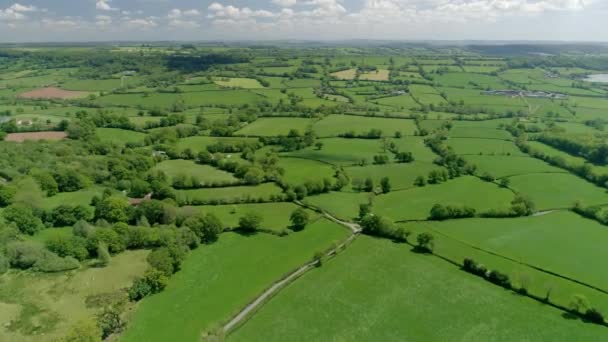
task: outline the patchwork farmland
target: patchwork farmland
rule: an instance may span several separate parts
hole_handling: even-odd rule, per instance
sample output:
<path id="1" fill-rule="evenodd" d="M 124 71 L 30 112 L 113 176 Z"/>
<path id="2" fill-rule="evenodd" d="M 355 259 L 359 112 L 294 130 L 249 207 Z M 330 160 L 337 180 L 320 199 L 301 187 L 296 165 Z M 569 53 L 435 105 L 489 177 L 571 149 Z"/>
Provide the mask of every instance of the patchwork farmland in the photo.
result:
<path id="1" fill-rule="evenodd" d="M 464 340 L 602 341 L 607 337 L 608 281 L 603 263 L 608 232 L 608 86 L 586 76 L 608 72 L 606 55 L 586 56 L 499 56 L 467 47 L 305 47 L 213 46 L 196 44 L 188 47 L 87 46 L 0 48 L 0 82 L 0 341 L 54 341 L 92 335 L 91 341 L 256 341 L 394 340 L 437 341 Z"/>

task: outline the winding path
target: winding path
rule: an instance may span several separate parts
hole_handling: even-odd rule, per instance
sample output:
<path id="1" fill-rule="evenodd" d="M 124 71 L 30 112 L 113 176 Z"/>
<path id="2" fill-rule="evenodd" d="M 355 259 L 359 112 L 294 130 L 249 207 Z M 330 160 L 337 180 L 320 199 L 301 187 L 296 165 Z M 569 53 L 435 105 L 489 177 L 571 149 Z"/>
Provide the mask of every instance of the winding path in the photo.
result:
<path id="1" fill-rule="evenodd" d="M 252 302 L 245 307 L 227 323 L 223 326 L 223 333 L 227 333 L 243 322 L 269 299 L 276 294 L 286 286 L 319 264 L 319 260 L 314 260 L 314 261 L 307 263 L 280 280 L 276 282 L 266 290 Z M 362 231 L 361 227 L 357 224 L 343 221 L 325 212 L 323 212 L 324 217 L 351 230 L 352 234 L 344 241 L 333 249 L 326 253 L 326 257 L 335 256 L 339 250 L 348 246 Z M 300 202 L 296 204 L 302 205 Z"/>

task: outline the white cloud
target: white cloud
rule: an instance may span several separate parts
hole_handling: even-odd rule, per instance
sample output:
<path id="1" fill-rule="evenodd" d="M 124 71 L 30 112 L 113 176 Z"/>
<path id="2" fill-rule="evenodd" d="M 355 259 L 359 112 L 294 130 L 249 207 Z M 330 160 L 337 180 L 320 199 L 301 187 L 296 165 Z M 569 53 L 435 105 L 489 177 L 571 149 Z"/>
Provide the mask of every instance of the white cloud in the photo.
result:
<path id="1" fill-rule="evenodd" d="M 253 10 L 247 7 L 240 8 L 231 5 L 225 6 L 216 2 L 211 4 L 208 8 L 211 13 L 209 15 L 210 18 L 216 18 L 226 20 L 232 20 L 239 21 L 246 20 L 254 18 L 271 18 L 277 15 L 267 10 Z"/>
<path id="2" fill-rule="evenodd" d="M 0 9 L 0 19 L 8 21 L 12 21 L 23 20 L 28 17 L 23 13 L 30 12 L 35 12 L 39 9 L 33 6 L 22 5 L 18 3 L 15 3 L 9 7 L 5 9 Z"/>
<path id="3" fill-rule="evenodd" d="M 195 29 L 200 27 L 200 25 L 198 22 L 191 20 L 185 20 L 175 19 L 170 21 L 169 21 L 168 25 L 172 28 L 179 29 Z"/>
<path id="4" fill-rule="evenodd" d="M 292 7 L 296 5 L 297 4 L 297 0 L 272 0 L 272 4 L 273 3 L 281 7 Z"/>
<path id="5" fill-rule="evenodd" d="M 201 14 L 198 10 L 194 9 L 186 10 L 175 9 L 171 9 L 173 10 L 170 10 L 167 16 L 168 18 L 173 19 L 185 17 L 189 17 L 200 16 Z"/>
<path id="6" fill-rule="evenodd" d="M 144 18 L 140 18 L 136 19 L 130 19 L 125 22 L 126 26 L 130 28 L 139 29 L 145 30 L 157 27 L 158 25 L 154 19 L 153 18 L 149 18 L 143 19 Z"/>
<path id="7" fill-rule="evenodd" d="M 97 10 L 106 11 L 118 11 L 118 8 L 111 7 L 111 6 L 109 3 L 112 1 L 110 0 L 97 0 L 96 4 L 96 8 Z"/>

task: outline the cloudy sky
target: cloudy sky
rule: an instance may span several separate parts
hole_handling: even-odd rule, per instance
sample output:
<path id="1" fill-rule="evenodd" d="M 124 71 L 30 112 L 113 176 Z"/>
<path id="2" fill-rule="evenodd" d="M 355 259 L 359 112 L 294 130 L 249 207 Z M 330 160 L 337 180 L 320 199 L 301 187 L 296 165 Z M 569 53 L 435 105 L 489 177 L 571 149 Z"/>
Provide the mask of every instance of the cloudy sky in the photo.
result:
<path id="1" fill-rule="evenodd" d="M 181 40 L 258 40 L 291 39 L 328 40 L 345 39 L 440 40 L 559 40 L 608 41 L 608 0 L 246 0 L 18 0 L 0 0 L 0 42 L 36 41 Z"/>

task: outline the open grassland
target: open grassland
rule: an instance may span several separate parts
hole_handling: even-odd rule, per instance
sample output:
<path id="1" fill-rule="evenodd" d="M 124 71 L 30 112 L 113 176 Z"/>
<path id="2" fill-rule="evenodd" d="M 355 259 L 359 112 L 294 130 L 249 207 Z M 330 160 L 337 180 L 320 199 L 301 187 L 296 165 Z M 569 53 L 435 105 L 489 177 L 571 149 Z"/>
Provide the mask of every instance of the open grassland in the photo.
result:
<path id="1" fill-rule="evenodd" d="M 176 145 L 179 150 L 191 149 L 192 151 L 197 153 L 202 151 L 206 151 L 208 146 L 220 143 L 231 144 L 238 144 L 242 143 L 249 144 L 255 144 L 258 142 L 258 138 L 230 137 L 219 137 L 199 136 L 191 137 L 180 139 Z"/>
<path id="2" fill-rule="evenodd" d="M 190 178 L 194 178 L 203 184 L 224 183 L 235 183 L 237 180 L 232 174 L 212 167 L 207 165 L 201 165 L 188 160 L 167 160 L 156 165 L 153 169 L 164 172 L 168 177 L 170 181 L 174 180 L 175 178 L 184 176 Z"/>
<path id="3" fill-rule="evenodd" d="M 388 177 L 393 190 L 402 190 L 414 187 L 414 182 L 418 176 L 426 177 L 432 170 L 441 170 L 445 169 L 437 165 L 425 162 L 416 162 L 408 164 L 397 164 L 379 165 L 357 166 L 345 168 L 346 172 L 354 182 L 362 183 L 365 179 L 369 177 L 373 180 L 375 185 L 379 187 L 382 178 Z"/>
<path id="4" fill-rule="evenodd" d="M 371 163 L 375 155 L 384 154 L 383 149 L 379 140 L 352 139 L 332 138 L 319 140 L 324 144 L 320 151 L 315 147 L 311 147 L 298 151 L 286 153 L 287 156 L 316 160 L 336 165 L 340 165 L 347 166 L 361 163 L 363 161 L 367 164 Z"/>
<path id="5" fill-rule="evenodd" d="M 87 268 L 69 272 L 53 274 L 43 274 L 18 271 L 13 271 L 0 277 L 0 320 L 3 324 L 3 329 L 0 329 L 0 341 L 53 341 L 63 336 L 73 324 L 80 320 L 93 317 L 100 308 L 87 304 L 88 300 L 96 295 L 115 293 L 131 285 L 135 278 L 142 275 L 148 266 L 146 260 L 148 251 L 127 251 L 112 258 L 109 266 L 102 268 Z"/>
<path id="6" fill-rule="evenodd" d="M 97 128 L 97 135 L 101 141 L 113 143 L 123 145 L 129 143 L 143 143 L 146 135 L 143 133 L 127 130 L 112 128 Z"/>
<path id="7" fill-rule="evenodd" d="M 67 192 L 59 193 L 51 197 L 46 197 L 42 199 L 42 203 L 41 207 L 48 209 L 52 209 L 58 206 L 63 205 L 76 205 L 78 204 L 82 205 L 89 206 L 93 197 L 97 196 L 101 196 L 103 192 L 103 188 L 94 186 L 85 189 L 73 192 Z"/>
<path id="8" fill-rule="evenodd" d="M 257 199 L 270 200 L 271 197 L 282 193 L 281 189 L 273 183 L 267 183 L 256 186 L 242 186 L 219 188 L 188 190 L 182 190 L 176 191 L 178 201 L 183 201 L 187 202 L 194 201 L 219 201 L 238 202 L 249 199 Z"/>
<path id="9" fill-rule="evenodd" d="M 330 192 L 330 193 L 307 197 L 304 201 L 304 203 L 308 204 L 321 209 L 341 219 L 351 221 L 357 218 L 359 214 L 359 205 L 368 203 L 373 199 L 373 195 L 369 193 L 343 192 Z"/>
<path id="10" fill-rule="evenodd" d="M 404 94 L 406 95 L 401 95 L 389 97 L 385 97 L 375 100 L 371 101 L 380 105 L 389 106 L 398 109 L 405 110 L 416 109 L 420 107 L 418 102 L 408 94 Z"/>
<path id="11" fill-rule="evenodd" d="M 474 208 L 479 212 L 483 212 L 493 209 L 505 209 L 509 207 L 514 195 L 510 190 L 500 188 L 495 184 L 484 182 L 474 177 L 461 177 L 439 185 L 430 185 L 403 191 L 396 191 L 375 197 L 373 211 L 379 215 L 385 216 L 397 221 L 408 220 L 422 220 L 428 218 L 431 208 L 436 204 L 461 206 L 465 205 Z"/>
<path id="12" fill-rule="evenodd" d="M 284 231 L 290 226 L 290 215 L 299 207 L 292 203 L 270 203 L 258 204 L 254 204 L 220 205 L 214 206 L 201 206 L 183 207 L 182 210 L 184 214 L 202 213 L 206 214 L 211 213 L 217 216 L 227 228 L 234 228 L 238 227 L 239 219 L 244 215 L 253 211 L 263 216 L 262 228 L 279 232 Z M 312 222 L 317 216 L 314 212 L 309 212 Z"/>
<path id="13" fill-rule="evenodd" d="M 286 335 L 295 341 L 326 340 L 355 340 L 359 341 L 398 340 L 433 341 L 464 340 L 469 341 L 512 340 L 601 340 L 605 334 L 604 328 L 564 319 L 559 311 L 505 291 L 464 272 L 437 258 L 411 253 L 408 246 L 362 236 L 343 255 L 305 276 L 274 298 L 251 319 L 229 337 L 228 341 L 283 341 Z"/>
<path id="14" fill-rule="evenodd" d="M 529 157 L 512 156 L 468 155 L 465 159 L 477 166 L 477 174 L 482 175 L 487 173 L 496 178 L 500 178 L 518 175 L 540 173 L 549 174 L 545 176 L 551 177 L 550 173 L 567 173 L 567 171 L 550 165 L 541 160 Z"/>
<path id="15" fill-rule="evenodd" d="M 311 119 L 299 118 L 260 118 L 235 133 L 235 135 L 246 136 L 268 136 L 287 135 L 291 130 L 295 130 L 302 134 L 304 134 L 308 127 L 314 123 Z"/>
<path id="16" fill-rule="evenodd" d="M 289 184 L 294 185 L 300 185 L 310 181 L 322 181 L 327 178 L 331 180 L 335 173 L 334 167 L 328 164 L 313 160 L 287 157 L 281 157 L 278 164 L 285 172 L 282 179 Z"/>
<path id="17" fill-rule="evenodd" d="M 608 204 L 608 194 L 605 189 L 600 188 L 578 177 L 571 174 L 531 174 L 519 176 L 510 177 L 510 187 L 532 199 L 539 210 L 544 210 L 560 208 L 572 208 L 576 202 L 580 202 L 586 205 L 591 205 Z"/>
<path id="18" fill-rule="evenodd" d="M 213 81 L 217 84 L 222 87 L 233 88 L 256 89 L 263 88 L 259 81 L 255 79 L 243 78 L 218 78 Z"/>
<path id="19" fill-rule="evenodd" d="M 336 79 L 345 80 L 352 80 L 356 77 L 357 71 L 356 69 L 349 69 L 341 71 L 332 73 L 331 76 L 338 78 Z"/>
<path id="20" fill-rule="evenodd" d="M 453 148 L 456 153 L 460 155 L 493 155 L 516 156 L 525 156 L 513 142 L 504 140 L 492 139 L 466 138 L 452 138 L 447 141 L 447 145 Z"/>
<path id="21" fill-rule="evenodd" d="M 258 234 L 247 237 L 232 233 L 221 235 L 219 242 L 209 246 L 202 246 L 193 252 L 184 263 L 181 270 L 171 280 L 165 291 L 144 301 L 138 308 L 129 327 L 121 340 L 126 342 L 131 341 L 165 341 L 169 340 L 190 341 L 198 341 L 202 333 L 229 319 L 271 284 L 311 259 L 315 252 L 326 249 L 333 243 L 344 239 L 347 234 L 345 229 L 324 219 L 309 226 L 303 231 L 282 238 L 265 234 Z"/>
<path id="22" fill-rule="evenodd" d="M 583 218 L 569 211 L 560 211 L 541 216 L 510 219 L 475 219 L 428 223 L 434 228 L 449 236 L 496 253 L 569 277 L 585 282 L 604 289 L 608 289 L 608 275 L 600 271 L 603 267 L 603 262 L 608 256 L 607 249 L 590 247 L 603 245 L 608 239 L 608 231 L 606 227 L 594 221 Z M 566 250 L 567 257 L 563 256 Z"/>
<path id="23" fill-rule="evenodd" d="M 406 135 L 414 135 L 416 128 L 413 120 L 399 119 L 393 119 L 370 117 L 366 117 L 347 115 L 330 115 L 314 124 L 313 128 L 319 137 L 334 137 L 349 132 L 353 132 L 359 135 L 363 135 L 367 133 L 372 129 L 376 129 L 382 131 L 382 136 L 394 136 L 396 132 Z"/>

